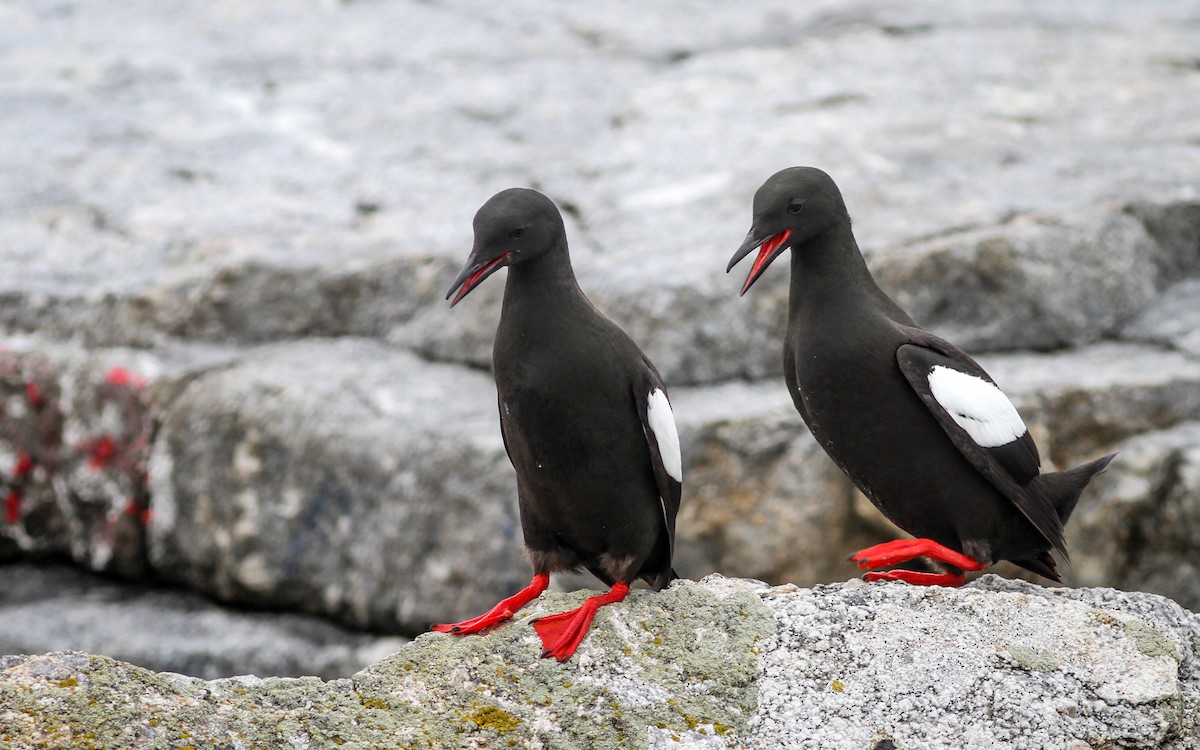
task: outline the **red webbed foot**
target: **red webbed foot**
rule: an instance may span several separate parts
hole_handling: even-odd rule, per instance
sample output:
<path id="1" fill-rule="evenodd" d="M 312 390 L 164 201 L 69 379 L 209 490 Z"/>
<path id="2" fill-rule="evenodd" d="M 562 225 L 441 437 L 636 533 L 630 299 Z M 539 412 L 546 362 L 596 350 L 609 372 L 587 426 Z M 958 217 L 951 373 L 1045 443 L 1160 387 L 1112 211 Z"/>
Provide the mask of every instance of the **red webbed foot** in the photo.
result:
<path id="1" fill-rule="evenodd" d="M 927 586 L 934 585 L 953 587 L 961 586 L 965 581 L 965 576 L 961 573 L 946 573 L 940 574 L 906 570 L 891 570 L 887 571 L 874 571 L 866 573 L 864 577 L 867 582 L 880 581 L 903 581 L 910 584 Z"/>
<path id="2" fill-rule="evenodd" d="M 871 569 L 901 563 L 921 556 L 952 566 L 957 569 L 975 571 L 983 569 L 986 565 L 966 555 L 948 548 L 930 539 L 895 540 L 870 547 L 857 552 L 848 559 L 858 562 L 859 569 Z M 916 585 L 960 586 L 966 578 L 960 573 L 926 573 L 903 570 L 881 571 L 866 574 L 866 581 L 897 580 Z"/>
<path id="3" fill-rule="evenodd" d="M 548 574 L 538 574 L 533 577 L 529 586 L 512 596 L 501 601 L 487 612 L 477 617 L 458 623 L 433 625 L 432 631 L 456 634 L 466 634 L 475 633 L 510 619 L 523 606 L 539 596 L 548 587 L 550 579 Z"/>
<path id="4" fill-rule="evenodd" d="M 542 640 L 544 648 L 543 657 L 552 656 L 562 662 L 571 657 L 583 640 L 598 609 L 604 605 L 621 601 L 628 595 L 629 587 L 626 583 L 617 582 L 608 593 L 591 597 L 580 607 L 571 611 L 539 618 L 532 623 Z"/>

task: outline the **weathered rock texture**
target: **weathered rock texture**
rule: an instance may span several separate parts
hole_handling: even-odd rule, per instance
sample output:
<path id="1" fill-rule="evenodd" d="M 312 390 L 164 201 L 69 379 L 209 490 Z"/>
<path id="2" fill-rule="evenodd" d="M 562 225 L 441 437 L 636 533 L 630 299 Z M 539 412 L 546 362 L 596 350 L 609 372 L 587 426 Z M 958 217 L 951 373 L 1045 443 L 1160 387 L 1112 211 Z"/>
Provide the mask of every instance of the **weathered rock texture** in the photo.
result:
<path id="1" fill-rule="evenodd" d="M 582 287 L 642 345 L 669 382 L 684 443 L 687 480 L 679 527 L 679 572 L 694 578 L 711 571 L 807 584 L 849 576 L 848 551 L 896 533 L 816 448 L 788 400 L 778 373 L 788 274 L 774 270 L 744 299 L 721 269 L 747 229 L 752 191 L 775 169 L 802 162 L 827 168 L 843 188 L 867 258 L 883 285 L 921 321 L 979 356 L 1018 403 L 1050 463 L 1060 468 L 1121 447 L 1126 450 L 1085 496 L 1068 534 L 1076 556 L 1067 581 L 1153 589 L 1200 608 L 1193 572 L 1200 497 L 1191 473 L 1200 411 L 1200 69 L 1196 54 L 1200 17 L 1190 1 L 980 4 L 868 0 L 648 6 L 627 0 L 555 5 L 533 1 L 440 3 L 301 2 L 63 2 L 0 5 L 0 135 L 0 287 L 0 560 L 51 555 L 128 578 L 159 576 L 236 604 L 305 610 L 356 625 L 415 634 L 433 621 L 463 618 L 507 594 L 527 576 L 486 368 L 503 284 L 491 281 L 451 312 L 441 297 L 470 246 L 470 216 L 493 191 L 518 184 L 543 188 L 563 207 Z"/>
<path id="2" fill-rule="evenodd" d="M 552 594 L 508 624 L 480 636 L 426 635 L 347 680 L 231 678 L 212 682 L 143 670 L 108 658 L 73 652 L 0 659 L 0 739 L 14 747 L 73 748 L 230 747 L 575 748 L 886 748 L 1197 748 L 1200 738 L 1200 617 L 1158 596 L 1101 589 L 1050 589 L 989 577 L 958 590 L 849 582 L 809 590 L 713 577 L 699 583 L 679 582 L 663 593 L 635 592 L 626 603 L 604 609 L 578 654 L 566 664 L 542 658 L 530 618 L 576 604 L 583 594 Z"/>
<path id="3" fill-rule="evenodd" d="M 0 654 L 39 653 L 73 648 L 109 656 L 153 670 L 175 672 L 211 679 L 248 673 L 293 677 L 313 675 L 327 679 L 348 676 L 402 645 L 403 638 L 374 636 L 341 628 L 324 620 L 300 614 L 237 611 L 219 605 L 199 595 L 176 588 L 146 588 L 101 578 L 64 565 L 16 563 L 0 567 Z"/>
<path id="4" fill-rule="evenodd" d="M 144 529 L 150 502 L 146 484 L 146 458 L 154 430 L 154 418 L 147 408 L 144 377 L 119 364 L 104 364 L 102 359 L 74 349 L 67 355 L 57 346 L 53 355 L 15 351 L 6 347 L 0 350 L 0 472 L 5 490 L 3 529 L 0 533 L 0 558 L 32 553 L 65 553 L 92 569 L 136 576 L 146 571 Z"/>
<path id="5" fill-rule="evenodd" d="M 0 25 L 0 97 L 13 144 L 0 175 L 0 230 L 9 249 L 0 260 L 0 321 L 7 327 L 114 345 L 153 345 L 167 337 L 251 343 L 306 336 L 377 335 L 441 358 L 486 364 L 495 309 L 485 294 L 452 313 L 436 303 L 469 245 L 470 215 L 496 188 L 539 184 L 568 209 L 583 285 L 644 345 L 672 384 L 775 375 L 785 279 L 774 273 L 748 302 L 720 269 L 748 226 L 751 191 L 773 170 L 799 162 L 827 167 L 843 187 L 862 240 L 884 281 L 924 322 L 949 331 L 970 348 L 1065 347 L 1113 334 L 1167 287 L 1200 272 L 1200 199 L 1197 195 L 1200 73 L 1194 61 L 1197 18 L 1189 2 L 1098 2 L 1079 9 L 1025 2 L 987 9 L 936 2 L 761 2 L 752 9 L 645 7 L 627 0 L 557 8 L 530 0 L 503 5 L 324 4 L 314 0 L 284 13 L 267 1 L 240 3 L 236 10 L 202 3 L 140 3 L 133 18 L 97 3 L 5 6 Z"/>
<path id="6" fill-rule="evenodd" d="M 487 374 L 445 365 L 432 365 L 373 341 L 342 339 L 270 347 L 187 385 L 172 402 L 150 461 L 155 512 L 149 526 L 149 558 L 160 574 L 229 600 L 251 604 L 268 601 L 278 606 L 331 615 L 348 624 L 419 632 L 435 621 L 489 608 L 498 598 L 529 580 L 528 564 L 523 561 L 513 473 L 494 422 L 495 388 Z"/>

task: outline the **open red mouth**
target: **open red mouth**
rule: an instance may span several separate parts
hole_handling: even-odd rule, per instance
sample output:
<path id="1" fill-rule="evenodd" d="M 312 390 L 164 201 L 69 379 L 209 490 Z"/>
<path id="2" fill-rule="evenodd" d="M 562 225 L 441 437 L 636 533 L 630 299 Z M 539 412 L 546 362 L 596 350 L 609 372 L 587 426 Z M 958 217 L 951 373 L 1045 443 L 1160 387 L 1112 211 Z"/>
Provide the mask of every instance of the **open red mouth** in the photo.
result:
<path id="1" fill-rule="evenodd" d="M 760 246 L 759 252 L 741 291 L 739 295 L 743 295 L 763 272 L 778 253 L 779 249 L 787 240 L 792 230 L 788 229 L 770 237 Z"/>
<path id="2" fill-rule="evenodd" d="M 471 291 L 476 286 L 480 283 L 487 277 L 500 268 L 507 265 L 511 252 L 505 252 L 490 261 L 471 274 L 463 283 L 457 294 L 451 302 L 451 308 L 455 305 Z"/>

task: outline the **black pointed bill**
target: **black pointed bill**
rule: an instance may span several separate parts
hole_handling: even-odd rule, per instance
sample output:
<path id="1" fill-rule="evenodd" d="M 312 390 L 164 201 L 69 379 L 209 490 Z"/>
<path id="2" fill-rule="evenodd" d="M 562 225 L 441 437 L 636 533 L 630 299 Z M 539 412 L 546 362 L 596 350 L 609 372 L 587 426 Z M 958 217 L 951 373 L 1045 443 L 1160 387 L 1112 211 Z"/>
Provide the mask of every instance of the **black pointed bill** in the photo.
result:
<path id="1" fill-rule="evenodd" d="M 458 290 L 457 294 L 451 302 L 451 307 L 455 306 L 462 299 L 475 287 L 497 270 L 508 265 L 511 253 L 506 252 L 486 262 L 473 262 L 473 258 L 469 259 L 452 284 L 446 295 L 447 299 Z"/>
<path id="2" fill-rule="evenodd" d="M 788 229 L 773 235 L 760 238 L 754 238 L 754 229 L 752 228 L 741 245 L 731 259 L 727 267 L 727 273 L 743 258 L 755 249 L 759 249 L 759 253 L 741 290 L 739 296 L 744 295 L 751 286 L 777 256 L 785 249 L 787 240 L 792 230 Z"/>

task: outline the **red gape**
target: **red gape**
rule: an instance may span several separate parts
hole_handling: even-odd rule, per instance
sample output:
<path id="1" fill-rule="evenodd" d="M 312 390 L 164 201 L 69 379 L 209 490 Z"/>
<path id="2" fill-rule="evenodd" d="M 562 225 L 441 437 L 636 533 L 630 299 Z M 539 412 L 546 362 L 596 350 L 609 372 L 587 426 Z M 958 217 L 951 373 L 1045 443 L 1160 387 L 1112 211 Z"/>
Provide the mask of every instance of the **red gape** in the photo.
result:
<path id="1" fill-rule="evenodd" d="M 760 247 L 759 253 L 754 262 L 740 294 L 744 295 L 753 283 L 765 270 L 772 254 L 778 247 L 784 243 L 793 231 L 789 229 L 768 238 Z"/>
<path id="2" fill-rule="evenodd" d="M 922 538 L 907 540 L 895 540 L 870 547 L 857 552 L 848 559 L 858 562 L 859 569 L 869 569 L 892 565 L 922 556 L 965 570 L 975 571 L 984 569 L 985 565 L 968 556 L 950 549 L 930 539 Z M 945 573 L 941 574 L 902 570 L 868 572 L 865 577 L 867 581 L 890 580 L 904 581 L 916 585 L 960 586 L 965 580 L 963 573 Z"/>
<path id="3" fill-rule="evenodd" d="M 534 576 L 529 585 L 524 589 L 510 597 L 503 600 L 487 612 L 477 617 L 462 622 L 449 624 L 439 624 L 432 627 L 432 631 L 457 634 L 466 634 L 478 632 L 486 628 L 510 619 L 522 607 L 543 593 L 549 585 L 550 578 L 548 574 L 539 574 Z"/>
<path id="4" fill-rule="evenodd" d="M 624 600 L 629 592 L 629 585 L 617 581 L 608 593 L 591 597 L 580 607 L 571 611 L 539 618 L 532 623 L 543 641 L 544 650 L 542 656 L 553 656 L 561 662 L 567 660 L 576 650 L 583 640 L 598 609 L 604 605 Z"/>

